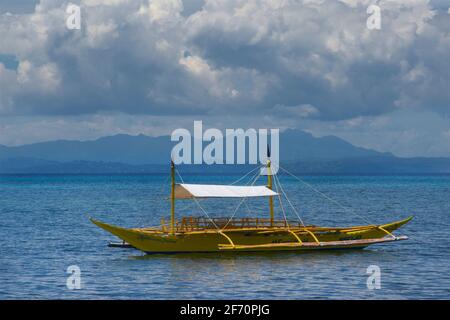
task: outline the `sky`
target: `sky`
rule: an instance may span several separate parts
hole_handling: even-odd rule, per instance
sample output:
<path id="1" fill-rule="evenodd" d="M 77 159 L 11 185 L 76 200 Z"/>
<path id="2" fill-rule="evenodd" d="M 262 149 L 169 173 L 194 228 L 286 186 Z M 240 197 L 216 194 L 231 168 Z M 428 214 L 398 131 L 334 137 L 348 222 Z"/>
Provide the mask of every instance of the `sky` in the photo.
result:
<path id="1" fill-rule="evenodd" d="M 205 127 L 226 128 L 298 128 L 317 136 L 336 135 L 356 145 L 403 156 L 450 157 L 450 0 L 335 0 L 71 0 L 0 0 L 0 144 L 15 145 L 59 139 L 86 140 L 119 133 L 157 135 L 169 134 L 176 128 L 192 129 L 194 120 L 202 120 Z M 71 30 L 66 27 L 66 7 L 71 3 L 81 6 L 81 30 Z M 368 6 L 375 4 L 381 8 L 381 28 L 371 30 L 366 26 Z"/>

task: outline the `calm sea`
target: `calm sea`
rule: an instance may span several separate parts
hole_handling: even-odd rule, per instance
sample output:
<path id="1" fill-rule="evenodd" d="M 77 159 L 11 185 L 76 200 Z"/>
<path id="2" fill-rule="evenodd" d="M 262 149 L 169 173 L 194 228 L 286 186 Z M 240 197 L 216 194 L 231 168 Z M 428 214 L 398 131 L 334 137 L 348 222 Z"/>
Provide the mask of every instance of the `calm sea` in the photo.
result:
<path id="1" fill-rule="evenodd" d="M 343 299 L 446 299 L 450 298 L 450 176 L 305 176 L 305 181 L 352 210 L 346 211 L 313 191 L 307 186 L 287 177 L 280 177 L 286 192 L 306 223 L 331 226 L 365 224 L 365 219 L 373 223 L 391 222 L 414 214 L 414 219 L 396 233 L 409 236 L 411 240 L 370 247 L 364 250 L 311 253 L 145 255 L 133 249 L 108 248 L 107 243 L 115 238 L 87 221 L 89 216 L 111 223 L 127 227 L 155 225 L 169 213 L 167 177 L 162 175 L 115 175 L 111 176 L 59 175 L 17 175 L 0 177 L 0 299 Z M 237 200 L 205 200 L 200 203 L 211 216 L 232 215 Z M 238 216 L 254 215 L 267 216 L 267 203 L 259 199 L 250 201 L 238 211 Z M 69 290 L 66 285 L 68 275 L 67 267 L 77 265 L 81 271 L 81 290 Z M 381 272 L 381 289 L 367 289 L 367 267 L 377 265 Z M 239 177 L 209 176 L 204 177 L 184 176 L 186 182 L 229 183 Z M 202 214 L 192 201 L 178 201 L 177 212 L 184 215 Z M 286 215 L 293 219 L 297 218 L 285 202 Z M 277 206 L 277 214 L 281 217 L 281 209 Z"/>

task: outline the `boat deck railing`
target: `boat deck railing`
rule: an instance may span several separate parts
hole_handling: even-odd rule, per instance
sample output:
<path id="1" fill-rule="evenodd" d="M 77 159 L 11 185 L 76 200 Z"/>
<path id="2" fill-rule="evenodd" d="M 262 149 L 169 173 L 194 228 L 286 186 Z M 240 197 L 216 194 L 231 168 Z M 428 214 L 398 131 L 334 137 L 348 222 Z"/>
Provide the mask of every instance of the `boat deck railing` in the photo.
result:
<path id="1" fill-rule="evenodd" d="M 239 218 L 211 218 L 188 216 L 175 221 L 175 232 L 187 232 L 211 229 L 217 229 L 217 228 L 225 230 L 230 229 L 244 229 L 248 228 L 253 229 L 275 228 L 302 227 L 299 221 L 272 220 L 265 218 L 253 218 L 249 217 Z M 170 225 L 164 219 L 160 222 L 163 230 L 170 230 Z"/>

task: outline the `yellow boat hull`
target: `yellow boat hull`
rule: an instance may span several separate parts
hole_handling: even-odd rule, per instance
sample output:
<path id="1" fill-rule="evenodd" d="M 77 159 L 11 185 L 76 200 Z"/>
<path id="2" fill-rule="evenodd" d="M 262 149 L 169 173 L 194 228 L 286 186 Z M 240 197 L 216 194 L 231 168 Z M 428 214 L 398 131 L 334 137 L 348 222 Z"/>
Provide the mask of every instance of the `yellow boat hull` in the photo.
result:
<path id="1" fill-rule="evenodd" d="M 383 225 L 358 226 L 354 227 L 342 228 L 311 227 L 305 228 L 300 227 L 292 228 L 250 228 L 228 229 L 221 231 L 211 229 L 205 230 L 185 232 L 173 234 L 156 229 L 128 229 L 115 226 L 91 219 L 94 224 L 116 236 L 137 249 L 147 253 L 217 252 L 230 251 L 276 251 L 342 249 L 360 249 L 372 244 L 408 239 L 404 237 L 395 237 L 391 233 L 413 219 L 410 217 L 403 220 Z"/>

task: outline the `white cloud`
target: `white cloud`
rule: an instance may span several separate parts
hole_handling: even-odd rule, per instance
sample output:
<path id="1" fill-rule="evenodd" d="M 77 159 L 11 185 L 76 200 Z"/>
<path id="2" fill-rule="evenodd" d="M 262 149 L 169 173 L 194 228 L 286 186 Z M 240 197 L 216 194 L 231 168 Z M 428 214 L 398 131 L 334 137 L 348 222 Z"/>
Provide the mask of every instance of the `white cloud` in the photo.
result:
<path id="1" fill-rule="evenodd" d="M 81 4 L 87 6 L 87 7 L 94 6 L 115 6 L 120 5 L 131 2 L 133 0 L 81 0 Z"/>
<path id="2" fill-rule="evenodd" d="M 148 7 L 141 7 L 140 13 L 145 13 L 149 15 L 151 22 L 155 21 L 168 20 L 175 18 L 180 18 L 181 14 L 183 10 L 183 5 L 181 0 L 149 0 Z"/>
<path id="3" fill-rule="evenodd" d="M 19 62 L 17 73 L 17 81 L 19 85 L 21 85 L 24 90 L 27 86 L 31 90 L 43 90 L 47 92 L 55 91 L 61 82 L 56 65 L 51 63 L 45 64 L 38 67 L 33 66 L 28 60 L 24 60 Z"/>
<path id="4" fill-rule="evenodd" d="M 117 26 L 113 21 L 108 21 L 108 22 L 96 24 L 89 24 L 87 27 L 87 41 L 92 47 L 96 47 L 101 46 L 106 42 L 113 40 L 118 37 Z"/>

